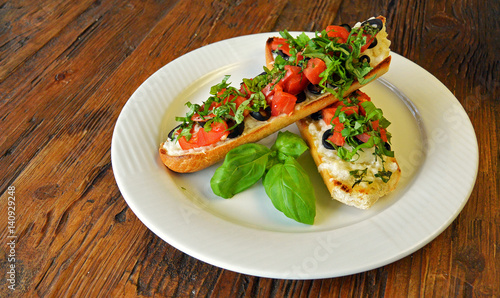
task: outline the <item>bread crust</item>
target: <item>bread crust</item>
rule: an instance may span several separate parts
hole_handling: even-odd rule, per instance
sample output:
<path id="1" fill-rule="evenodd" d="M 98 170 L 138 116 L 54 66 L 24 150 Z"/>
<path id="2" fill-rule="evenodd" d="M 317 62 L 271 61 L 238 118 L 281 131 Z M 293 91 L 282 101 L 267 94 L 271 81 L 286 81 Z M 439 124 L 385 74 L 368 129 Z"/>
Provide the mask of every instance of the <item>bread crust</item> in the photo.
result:
<path id="1" fill-rule="evenodd" d="M 318 167 L 318 170 L 333 199 L 350 206 L 362 209 L 368 209 L 381 197 L 393 191 L 396 187 L 399 181 L 401 174 L 401 168 L 397 165 L 397 170 L 393 172 L 389 181 L 385 183 L 378 179 L 370 185 L 357 184 L 354 188 L 325 168 L 319 167 L 325 161 L 323 156 L 319 152 L 318 147 L 319 143 L 314 141 L 314 137 L 309 130 L 309 126 L 313 120 L 306 118 L 295 122 L 303 138 L 309 146 L 312 157 Z M 394 157 L 386 157 L 386 162 L 390 163 L 393 162 L 397 164 L 397 161 Z"/>

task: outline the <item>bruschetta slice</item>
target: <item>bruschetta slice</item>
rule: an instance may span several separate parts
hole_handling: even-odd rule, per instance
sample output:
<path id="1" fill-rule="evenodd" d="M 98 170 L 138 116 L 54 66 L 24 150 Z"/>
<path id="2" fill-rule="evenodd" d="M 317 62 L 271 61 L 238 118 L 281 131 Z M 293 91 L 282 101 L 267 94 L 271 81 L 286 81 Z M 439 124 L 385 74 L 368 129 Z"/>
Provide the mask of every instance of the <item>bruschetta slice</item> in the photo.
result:
<path id="1" fill-rule="evenodd" d="M 286 31 L 280 32 L 282 37 L 272 38 L 266 44 L 266 66 L 263 73 L 255 77 L 243 80 L 238 88 L 229 85 L 227 75 L 220 83 L 213 87 L 207 100 L 201 104 L 187 103 L 189 110 L 184 117 L 176 117 L 180 124 L 171 130 L 168 139 L 160 145 L 159 154 L 162 161 L 170 170 L 182 173 L 194 172 L 205 168 L 223 159 L 227 152 L 240 145 L 257 141 L 303 118 L 328 106 L 387 72 L 390 64 L 390 43 L 385 32 L 385 17 L 370 19 L 351 28 L 346 26 L 330 26 L 310 39 L 305 33 L 294 37 Z"/>
<path id="2" fill-rule="evenodd" d="M 390 123 L 383 115 L 382 111 L 373 104 L 369 96 L 358 90 L 341 101 L 337 102 L 318 112 L 298 121 L 297 125 L 302 136 L 309 146 L 311 154 L 326 185 L 333 198 L 345 204 L 362 209 L 366 209 L 372 206 L 378 199 L 394 190 L 401 176 L 401 171 L 390 144 L 391 135 L 387 129 Z"/>

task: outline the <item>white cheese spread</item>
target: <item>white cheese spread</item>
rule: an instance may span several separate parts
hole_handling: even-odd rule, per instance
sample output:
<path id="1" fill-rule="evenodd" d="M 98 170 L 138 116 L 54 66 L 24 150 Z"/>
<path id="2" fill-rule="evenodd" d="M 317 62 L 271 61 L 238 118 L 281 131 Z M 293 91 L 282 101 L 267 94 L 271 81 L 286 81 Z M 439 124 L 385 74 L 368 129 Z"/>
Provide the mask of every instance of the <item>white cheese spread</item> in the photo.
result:
<path id="1" fill-rule="evenodd" d="M 384 155 L 384 162 L 382 162 L 381 157 L 374 155 L 374 148 L 363 149 L 363 151 L 358 150 L 359 156 L 355 156 L 353 161 L 349 162 L 343 160 L 337 155 L 337 151 L 325 148 L 322 144 L 322 134 L 333 126 L 327 124 L 321 120 L 319 121 L 315 121 L 310 123 L 308 128 L 310 133 L 313 137 L 313 141 L 317 148 L 319 156 L 321 156 L 321 163 L 317 166 L 320 171 L 326 170 L 334 177 L 347 185 L 352 185 L 356 182 L 356 178 L 349 173 L 354 170 L 363 170 L 367 169 L 366 175 L 363 180 L 372 181 L 379 181 L 383 183 L 379 177 L 375 177 L 376 174 L 383 170 L 396 171 L 398 167 L 397 163 L 389 160 Z M 359 183 L 364 186 L 368 185 L 367 181 Z M 350 150 L 352 148 L 345 144 L 346 149 Z"/>

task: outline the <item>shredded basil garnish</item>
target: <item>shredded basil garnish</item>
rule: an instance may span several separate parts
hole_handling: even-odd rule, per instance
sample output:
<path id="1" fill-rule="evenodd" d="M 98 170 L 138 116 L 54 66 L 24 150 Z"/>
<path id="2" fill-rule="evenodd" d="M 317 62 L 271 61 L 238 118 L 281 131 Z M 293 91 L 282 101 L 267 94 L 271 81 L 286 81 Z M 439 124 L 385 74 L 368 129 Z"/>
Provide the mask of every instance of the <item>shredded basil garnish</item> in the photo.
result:
<path id="1" fill-rule="evenodd" d="M 243 79 L 243 83 L 252 92 L 249 97 L 245 89 L 241 91 L 231 86 L 228 81 L 230 76 L 226 75 L 221 82 L 211 87 L 210 92 L 210 97 L 200 105 L 188 102 L 186 105 L 189 109 L 185 117 L 176 117 L 176 121 L 182 122 L 180 126 L 181 131 L 177 138 L 185 137 L 188 141 L 191 136 L 190 131 L 197 122 L 192 120 L 193 115 L 198 115 L 203 119 L 208 118 L 203 128 L 208 131 L 211 127 L 210 123 L 228 120 L 232 120 L 237 124 L 228 129 L 231 130 L 244 120 L 244 110 L 257 111 L 266 108 L 268 104 L 262 91 L 268 84 L 279 82 L 286 74 L 285 65 L 298 65 L 305 68 L 307 64 L 307 59 L 316 57 L 325 61 L 327 69 L 319 76 L 323 78 L 319 84 L 323 91 L 332 93 L 339 98 L 343 98 L 344 93 L 356 79 L 363 85 L 376 78 L 374 77 L 364 78 L 372 69 L 368 63 L 360 60 L 361 49 L 367 42 L 366 34 L 373 36 L 378 33 L 378 29 L 370 26 L 362 26 L 351 30 L 346 43 L 338 43 L 336 38 L 328 37 L 326 31 L 316 32 L 312 39 L 304 33 L 294 37 L 286 30 L 280 32 L 281 37 L 285 38 L 290 47 L 290 56 L 287 60 L 279 55 L 275 57 L 274 66 L 271 71 L 264 66 L 264 73 L 251 79 Z M 248 99 L 237 108 L 234 100 L 227 100 L 231 97 L 236 98 L 239 95 Z M 213 108 L 215 102 L 218 106 Z"/>

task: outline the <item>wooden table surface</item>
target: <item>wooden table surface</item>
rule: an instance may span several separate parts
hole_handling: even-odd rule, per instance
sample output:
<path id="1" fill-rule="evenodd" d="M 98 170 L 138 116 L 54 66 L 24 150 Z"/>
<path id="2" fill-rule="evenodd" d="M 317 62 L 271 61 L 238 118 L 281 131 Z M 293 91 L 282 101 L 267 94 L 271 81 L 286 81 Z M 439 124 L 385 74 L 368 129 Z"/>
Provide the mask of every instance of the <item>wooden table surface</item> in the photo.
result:
<path id="1" fill-rule="evenodd" d="M 261 296 L 383 296 L 394 297 L 411 296 L 450 297 L 500 296 L 499 114 L 499 94 L 500 6 L 498 1 L 461 0 L 355 1 L 265 1 L 231 0 L 141 1 L 82 0 L 8 1 L 0 1 L 0 215 L 1 263 L 0 296 L 88 296 L 92 297 L 129 296 Z M 466 205 L 454 222 L 432 242 L 409 256 L 377 269 L 349 276 L 318 280 L 282 280 L 256 277 L 237 273 L 206 264 L 176 249 L 155 235 L 136 217 L 123 198 L 116 184 L 110 159 L 110 144 L 115 123 L 122 108 L 134 91 L 159 68 L 188 52 L 208 44 L 236 36 L 287 29 L 291 31 L 318 31 L 330 24 L 352 23 L 379 14 L 387 17 L 392 50 L 419 64 L 445 84 L 458 99 L 472 121 L 479 145 L 480 163 L 476 184 Z M 8 208 L 11 195 L 15 196 L 15 214 Z"/>

